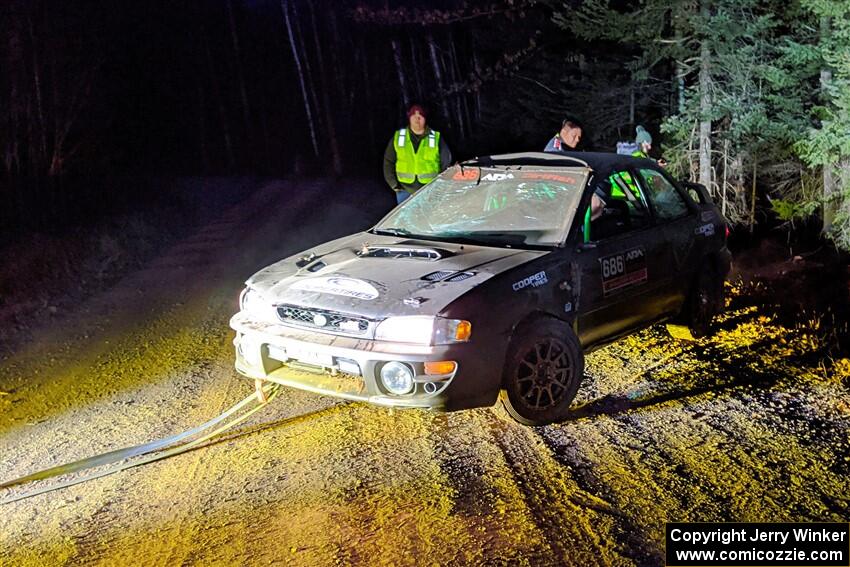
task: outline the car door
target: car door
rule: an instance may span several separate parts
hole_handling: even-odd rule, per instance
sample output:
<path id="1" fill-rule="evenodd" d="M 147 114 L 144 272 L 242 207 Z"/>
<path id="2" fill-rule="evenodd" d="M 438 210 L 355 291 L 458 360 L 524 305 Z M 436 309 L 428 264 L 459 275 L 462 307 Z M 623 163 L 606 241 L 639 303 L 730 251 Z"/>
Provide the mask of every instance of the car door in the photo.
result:
<path id="1" fill-rule="evenodd" d="M 699 261 L 699 251 L 695 246 L 699 212 L 697 206 L 676 187 L 673 183 L 662 171 L 650 168 L 639 168 L 638 174 L 658 226 L 670 246 L 671 260 L 668 267 L 670 284 L 666 290 L 660 308 L 665 311 L 676 311 L 684 299 Z M 713 225 L 709 223 L 709 227 L 713 230 Z"/>
<path id="2" fill-rule="evenodd" d="M 576 316 L 578 334 L 582 344 L 586 345 L 613 339 L 658 317 L 659 303 L 669 291 L 670 279 L 668 265 L 671 261 L 672 251 L 663 231 L 656 226 L 648 202 L 633 170 L 615 171 L 593 190 L 604 198 L 605 206 L 599 217 L 591 221 L 589 227 L 590 234 L 585 243 L 579 244 L 574 259 L 576 278 L 579 282 Z"/>

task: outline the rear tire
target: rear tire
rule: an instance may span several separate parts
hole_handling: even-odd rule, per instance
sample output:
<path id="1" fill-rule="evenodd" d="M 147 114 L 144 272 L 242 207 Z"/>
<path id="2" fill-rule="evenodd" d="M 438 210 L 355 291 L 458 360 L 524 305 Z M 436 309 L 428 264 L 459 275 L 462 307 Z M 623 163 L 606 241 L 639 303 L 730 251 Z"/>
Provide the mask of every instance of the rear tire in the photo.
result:
<path id="1" fill-rule="evenodd" d="M 526 425 L 541 425 L 564 420 L 569 414 L 569 408 L 578 390 L 584 370 L 584 357 L 579 341 L 569 326 L 557 320 L 551 319 L 518 329 L 508 350 L 503 379 L 504 389 L 500 396 L 506 410 L 513 419 Z"/>
<path id="2" fill-rule="evenodd" d="M 718 275 L 713 265 L 709 263 L 707 267 L 699 273 L 694 286 L 687 297 L 679 322 L 667 325 L 668 331 L 674 338 L 686 340 L 693 340 L 709 336 L 712 332 L 712 324 L 714 316 L 721 312 L 724 304 L 723 291 L 724 281 Z"/>

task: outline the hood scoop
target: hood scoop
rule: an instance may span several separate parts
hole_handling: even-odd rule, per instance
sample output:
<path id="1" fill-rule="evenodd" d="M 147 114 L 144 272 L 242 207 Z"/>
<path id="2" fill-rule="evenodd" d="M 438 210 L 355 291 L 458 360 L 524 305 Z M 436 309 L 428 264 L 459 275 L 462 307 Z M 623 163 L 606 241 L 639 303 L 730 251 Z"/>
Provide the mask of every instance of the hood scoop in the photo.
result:
<path id="1" fill-rule="evenodd" d="M 451 282 L 459 282 L 470 278 L 476 275 L 476 272 L 468 272 L 445 270 L 435 271 L 422 277 L 423 280 L 434 282 L 438 281 Z"/>
<path id="2" fill-rule="evenodd" d="M 448 250 L 436 248 L 389 245 L 387 246 L 365 246 L 357 252 L 358 257 L 408 259 L 435 261 L 453 256 L 455 254 Z"/>

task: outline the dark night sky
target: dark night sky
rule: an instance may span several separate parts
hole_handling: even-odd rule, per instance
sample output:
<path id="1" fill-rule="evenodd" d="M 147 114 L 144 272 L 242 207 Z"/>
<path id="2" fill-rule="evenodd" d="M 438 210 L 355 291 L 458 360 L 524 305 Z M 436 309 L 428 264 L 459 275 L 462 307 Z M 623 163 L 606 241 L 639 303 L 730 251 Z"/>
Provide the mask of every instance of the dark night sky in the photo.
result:
<path id="1" fill-rule="evenodd" d="M 430 122 L 444 133 L 458 159 L 497 152 L 541 149 L 567 113 L 586 120 L 586 139 L 611 145 L 619 133 L 631 136 L 625 104 L 615 96 L 602 103 L 599 96 L 608 94 L 629 55 L 579 42 L 554 25 L 546 8 L 521 2 L 493 2 L 494 15 L 480 16 L 461 2 L 395 2 L 387 13 L 384 2 L 360 0 L 285 0 L 194 0 L 178 3 L 162 0 L 116 3 L 99 0 L 12 0 L 0 13 L 4 29 L 2 90 L 7 152 L 18 156 L 17 168 L 6 174 L 19 210 L 26 210 L 48 193 L 79 205 L 105 194 L 117 198 L 109 186 L 115 176 L 152 177 L 162 175 L 284 175 L 294 171 L 309 174 L 332 174 L 331 155 L 338 146 L 343 173 L 380 177 L 380 158 L 392 131 L 404 122 L 405 99 L 427 103 L 432 112 Z M 320 153 L 314 155 L 295 54 L 300 64 Z M 662 97 L 638 101 L 641 116 L 656 121 L 666 100 Z M 296 47 L 293 52 L 283 10 L 287 7 Z M 69 204 L 59 203 L 53 217 L 63 217 Z"/>
<path id="2" fill-rule="evenodd" d="M 93 128 L 107 128 L 109 134 L 102 146 L 116 165 L 146 168 L 152 167 L 199 173 L 215 169 L 223 151 L 222 130 L 228 128 L 236 158 L 235 169 L 288 170 L 296 154 L 310 160 L 308 131 L 296 72 L 279 1 L 231 1 L 240 50 L 238 61 L 232 42 L 226 1 L 175 3 L 155 0 L 143 3 L 76 2 L 46 16 L 46 23 L 88 41 L 93 48 L 71 63 L 83 69 L 97 63 L 96 83 L 87 110 Z M 431 102 L 435 123 L 447 132 L 460 156 L 541 144 L 556 126 L 563 112 L 581 115 L 581 109 L 566 109 L 563 102 L 534 82 L 561 92 L 586 86 L 568 83 L 577 49 L 587 49 L 553 27 L 542 9 L 514 21 L 504 17 L 480 18 L 447 26 L 429 26 L 356 22 L 352 16 L 353 7 L 369 3 L 312 2 L 316 13 L 308 14 L 307 3 L 298 0 L 305 50 L 301 57 L 313 65 L 313 86 L 320 107 L 323 103 L 321 89 L 329 91 L 330 113 L 349 169 L 362 170 L 362 159 L 379 157 L 389 133 L 403 120 L 403 104 L 389 39 L 398 38 L 422 48 L 415 61 L 407 45 L 403 45 L 411 98 Z M 460 140 L 461 128 L 441 109 L 423 38 L 432 33 L 445 56 L 453 43 L 462 79 L 472 75 L 473 50 L 482 68 L 495 64 L 501 55 L 519 51 L 539 29 L 544 48 L 519 59 L 517 70 L 504 73 L 456 96 L 469 100 L 480 94 L 483 122 L 469 124 Z M 315 17 L 325 65 L 330 68 L 332 55 L 348 81 L 319 81 L 311 16 Z M 536 87 L 538 99 L 521 100 L 511 88 Z M 244 122 L 239 80 L 243 80 L 250 110 L 248 126 Z M 370 92 L 364 88 L 363 59 L 368 59 Z M 337 35 L 333 35 L 329 25 L 331 13 L 336 17 Z M 204 164 L 200 144 L 206 143 L 210 156 Z M 439 3 L 410 3 L 431 8 Z M 313 109 L 324 120 L 323 109 Z M 418 85 L 411 75 L 421 74 Z M 375 139 L 369 138 L 370 121 Z M 443 8 L 458 4 L 444 1 Z M 529 109 L 526 103 L 542 103 Z"/>

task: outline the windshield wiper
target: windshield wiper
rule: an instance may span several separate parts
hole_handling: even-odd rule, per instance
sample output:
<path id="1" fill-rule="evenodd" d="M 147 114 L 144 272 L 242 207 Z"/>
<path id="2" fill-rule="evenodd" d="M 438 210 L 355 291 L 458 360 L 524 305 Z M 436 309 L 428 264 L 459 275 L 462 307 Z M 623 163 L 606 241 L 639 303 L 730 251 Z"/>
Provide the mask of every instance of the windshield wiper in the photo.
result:
<path id="1" fill-rule="evenodd" d="M 396 236 L 411 236 L 414 234 L 406 229 L 402 228 L 390 227 L 391 228 L 375 229 L 373 231 L 374 233 L 379 234 L 389 235 Z"/>

